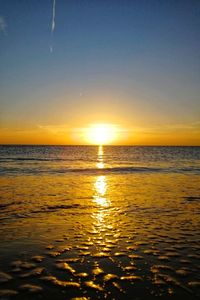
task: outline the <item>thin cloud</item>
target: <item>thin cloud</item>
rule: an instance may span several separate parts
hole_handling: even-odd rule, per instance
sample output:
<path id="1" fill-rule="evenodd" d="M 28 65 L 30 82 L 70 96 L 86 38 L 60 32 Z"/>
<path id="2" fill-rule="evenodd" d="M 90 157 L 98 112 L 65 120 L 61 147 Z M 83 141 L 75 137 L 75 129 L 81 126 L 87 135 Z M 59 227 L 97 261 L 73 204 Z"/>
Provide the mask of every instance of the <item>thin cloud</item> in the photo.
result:
<path id="1" fill-rule="evenodd" d="M 4 18 L 1 16 L 0 17 L 0 33 L 2 33 L 6 34 L 6 31 L 7 25 Z"/>
<path id="2" fill-rule="evenodd" d="M 71 131 L 72 129 L 67 126 L 68 125 L 62 124 L 64 125 L 37 125 L 37 127 L 41 130 L 47 131 L 53 134 L 57 134 L 61 135 Z"/>
<path id="3" fill-rule="evenodd" d="M 141 127 L 136 126 L 133 128 L 129 129 L 130 132 L 141 134 L 164 134 L 169 134 L 175 132 L 194 132 L 192 133 L 200 132 L 200 121 L 195 121 L 197 122 L 185 123 L 179 123 L 163 124 L 152 126 L 146 127 L 141 126 Z"/>
<path id="4" fill-rule="evenodd" d="M 51 32 L 52 37 L 55 29 L 56 23 L 55 24 L 56 10 L 56 0 L 53 0 L 52 16 L 51 31 Z M 50 51 L 52 54 L 53 50 L 53 45 L 50 45 Z"/>

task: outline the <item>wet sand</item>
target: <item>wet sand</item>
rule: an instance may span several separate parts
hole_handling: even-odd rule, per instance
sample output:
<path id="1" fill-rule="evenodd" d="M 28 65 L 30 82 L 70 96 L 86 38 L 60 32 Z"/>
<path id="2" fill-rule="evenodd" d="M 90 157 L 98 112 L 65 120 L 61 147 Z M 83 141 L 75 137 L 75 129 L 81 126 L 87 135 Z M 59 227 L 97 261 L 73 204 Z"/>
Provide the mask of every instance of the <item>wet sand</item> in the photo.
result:
<path id="1" fill-rule="evenodd" d="M 189 176 L 181 175 L 153 175 L 81 176 L 60 176 L 56 178 L 52 177 L 27 177 L 5 178 L 1 180 L 5 198 L 10 200 L 1 204 L 1 236 L 0 259 L 1 264 L 0 273 L 0 299 L 198 299 L 200 294 L 199 263 L 200 254 L 199 235 L 199 217 L 198 178 L 194 176 L 191 183 Z M 15 201 L 12 200 L 11 187 L 15 193 Z"/>
<path id="2" fill-rule="evenodd" d="M 37 299 L 66 299 L 120 299 L 140 300 L 153 299 L 199 299 L 200 295 L 199 259 L 200 255 L 200 218 L 199 161 L 200 153 L 199 148 L 147 147 L 107 147 L 104 153 L 102 147 L 26 147 L 1 148 L 3 154 L 0 166 L 3 174 L 0 178 L 1 189 L 0 200 L 0 234 L 1 238 L 0 249 L 0 299 L 14 299 L 18 300 Z"/>

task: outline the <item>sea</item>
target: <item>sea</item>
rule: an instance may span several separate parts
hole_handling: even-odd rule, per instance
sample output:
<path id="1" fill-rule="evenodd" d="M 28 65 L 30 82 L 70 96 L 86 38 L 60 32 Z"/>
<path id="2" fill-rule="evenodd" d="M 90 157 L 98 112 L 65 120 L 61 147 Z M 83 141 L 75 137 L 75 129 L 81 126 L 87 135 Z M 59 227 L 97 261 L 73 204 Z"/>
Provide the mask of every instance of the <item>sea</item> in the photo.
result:
<path id="1" fill-rule="evenodd" d="M 0 299 L 54 299 L 58 300 L 75 299 L 83 300 L 110 299 L 150 300 L 155 299 L 200 299 L 200 293 L 200 168 L 200 147 L 161 146 L 60 146 L 0 145 Z"/>

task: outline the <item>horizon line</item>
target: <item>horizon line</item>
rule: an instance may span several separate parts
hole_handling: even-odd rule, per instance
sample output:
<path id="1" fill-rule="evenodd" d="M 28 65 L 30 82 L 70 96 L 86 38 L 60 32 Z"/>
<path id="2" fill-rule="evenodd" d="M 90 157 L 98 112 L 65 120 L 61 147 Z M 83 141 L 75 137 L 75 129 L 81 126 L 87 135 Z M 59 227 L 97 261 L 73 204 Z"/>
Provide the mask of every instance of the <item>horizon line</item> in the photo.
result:
<path id="1" fill-rule="evenodd" d="M 191 144 L 192 145 L 182 144 L 173 145 L 169 144 L 161 144 L 157 145 L 153 144 L 28 144 L 22 143 L 24 144 L 18 143 L 9 143 L 1 144 L 0 142 L 0 146 L 63 146 L 75 146 L 75 147 L 79 146 L 96 147 L 103 146 L 126 147 L 124 146 L 131 147 L 200 147 L 200 145 L 197 145 Z"/>

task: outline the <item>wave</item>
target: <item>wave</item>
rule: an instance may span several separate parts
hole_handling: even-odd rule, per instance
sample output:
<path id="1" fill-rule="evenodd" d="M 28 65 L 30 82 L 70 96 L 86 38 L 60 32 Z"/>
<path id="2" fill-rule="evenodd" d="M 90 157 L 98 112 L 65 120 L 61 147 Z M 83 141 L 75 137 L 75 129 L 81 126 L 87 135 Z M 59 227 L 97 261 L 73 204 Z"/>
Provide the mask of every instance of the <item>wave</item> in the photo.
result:
<path id="1" fill-rule="evenodd" d="M 71 214 L 77 213 L 84 214 L 92 213 L 89 211 L 88 213 L 88 209 L 91 209 L 92 205 L 88 206 L 89 205 L 71 204 L 56 204 L 54 205 L 48 205 L 41 207 L 36 208 L 38 209 L 33 209 L 25 210 L 22 212 L 18 213 L 13 210 L 7 211 L 8 212 L 2 211 L 2 214 L 0 210 L 0 220 L 3 221 L 7 221 L 11 222 L 16 219 L 22 219 L 38 217 L 38 215 L 45 214 L 60 212 L 64 210 L 69 210 Z M 8 207 L 6 205 L 2 207 L 4 208 Z M 17 204 L 15 202 L 15 208 Z M 14 204 L 13 202 L 9 205 Z M 2 208 L 1 205 L 0 208 Z"/>
<path id="2" fill-rule="evenodd" d="M 0 158 L 0 162 L 5 162 L 12 161 L 10 162 L 19 161 L 26 161 L 24 162 L 33 161 L 38 161 L 40 162 L 41 161 L 43 162 L 48 161 L 46 162 L 51 161 L 49 162 L 54 161 L 73 161 L 77 159 L 64 158 L 66 159 L 62 158 L 40 158 L 28 157 L 30 158 L 19 157 L 15 158 L 5 157 L 4 158 Z"/>
<path id="3" fill-rule="evenodd" d="M 129 173 L 146 172 L 160 172 L 161 170 L 161 168 L 147 167 L 111 167 L 109 168 L 101 168 L 103 169 L 98 168 L 94 168 L 76 169 L 68 169 L 69 172 L 76 173 Z"/>
<path id="4" fill-rule="evenodd" d="M 33 162 L 62 162 L 95 162 L 93 163 L 97 162 L 96 158 L 76 158 L 77 157 L 71 158 L 58 158 L 54 157 L 50 158 L 38 158 L 30 157 L 26 158 L 22 157 L 13 158 L 7 157 L 2 157 L 4 158 L 0 158 L 0 163 L 10 163 L 17 162 L 15 163 L 26 162 L 24 163 Z"/>
<path id="5" fill-rule="evenodd" d="M 11 203 L 1 203 L 0 206 L 0 214 L 2 211 L 3 210 L 10 206 L 14 204 L 14 202 L 9 202 Z"/>
<path id="6" fill-rule="evenodd" d="M 182 198 L 186 201 L 192 202 L 195 201 L 200 201 L 200 196 L 186 196 Z"/>
<path id="7" fill-rule="evenodd" d="M 176 168 L 172 167 L 154 167 L 134 166 L 110 167 L 99 169 L 101 168 L 71 168 L 67 167 L 53 168 L 45 168 L 44 165 L 41 169 L 34 166 L 32 169 L 30 166 L 23 168 L 14 166 L 16 167 L 4 166 L 6 167 L 0 167 L 0 174 L 4 175 L 7 174 L 22 175 L 26 174 L 33 175 L 43 175 L 48 174 L 46 175 L 78 174 L 85 175 L 83 174 L 90 175 L 98 175 L 117 174 L 121 174 L 150 173 L 171 173 L 196 174 L 200 175 L 200 168 L 188 167 L 187 168 L 183 167 Z"/>

